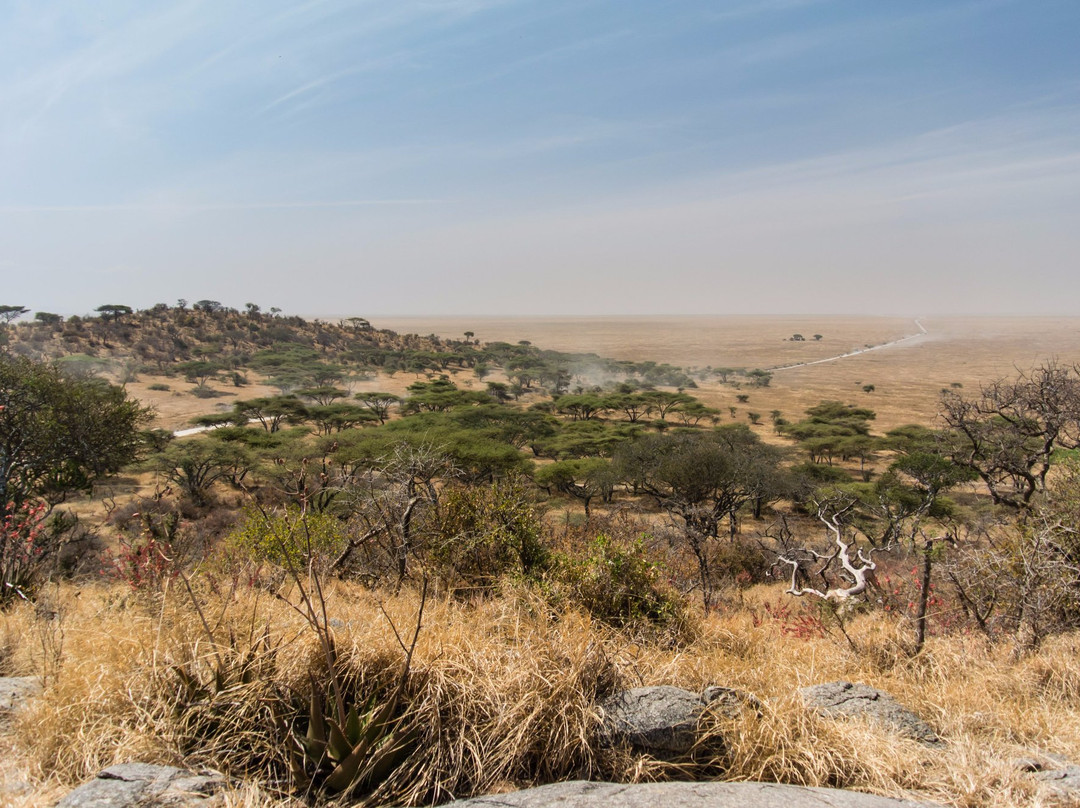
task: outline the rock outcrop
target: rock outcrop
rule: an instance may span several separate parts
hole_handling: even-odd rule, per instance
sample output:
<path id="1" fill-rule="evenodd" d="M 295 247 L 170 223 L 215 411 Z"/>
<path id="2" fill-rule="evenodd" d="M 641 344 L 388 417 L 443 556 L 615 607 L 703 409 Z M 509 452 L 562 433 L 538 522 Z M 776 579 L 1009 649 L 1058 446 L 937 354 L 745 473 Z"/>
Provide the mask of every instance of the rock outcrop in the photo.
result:
<path id="1" fill-rule="evenodd" d="M 1059 755 L 1040 753 L 1012 761 L 1014 767 L 1032 774 L 1034 778 L 1043 782 L 1052 791 L 1059 795 L 1075 799 L 1080 797 L 1080 766 Z"/>
<path id="2" fill-rule="evenodd" d="M 651 686 L 622 691 L 601 703 L 604 719 L 601 730 L 601 742 L 606 745 L 628 745 L 658 757 L 678 756 L 689 752 L 698 741 L 698 723 L 706 708 L 718 711 L 729 716 L 737 714 L 752 698 L 731 689 L 711 686 L 700 694 L 672 686 Z"/>
<path id="3" fill-rule="evenodd" d="M 41 688 L 40 681 L 35 677 L 0 677 L 0 719 L 17 709 L 30 698 L 40 692 Z"/>

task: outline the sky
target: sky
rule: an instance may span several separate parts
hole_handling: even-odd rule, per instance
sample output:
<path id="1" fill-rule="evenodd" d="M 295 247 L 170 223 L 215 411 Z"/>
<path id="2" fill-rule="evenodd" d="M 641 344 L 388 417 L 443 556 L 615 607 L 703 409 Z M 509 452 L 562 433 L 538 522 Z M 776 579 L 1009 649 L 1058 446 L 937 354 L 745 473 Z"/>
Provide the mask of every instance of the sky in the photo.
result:
<path id="1" fill-rule="evenodd" d="M 0 0 L 0 303 L 71 314 L 111 302 L 139 307 L 210 298 L 241 309 L 247 301 L 306 315 L 985 314 L 1077 314 L 1080 277 L 1080 2 L 1071 0 L 248 0 Z"/>

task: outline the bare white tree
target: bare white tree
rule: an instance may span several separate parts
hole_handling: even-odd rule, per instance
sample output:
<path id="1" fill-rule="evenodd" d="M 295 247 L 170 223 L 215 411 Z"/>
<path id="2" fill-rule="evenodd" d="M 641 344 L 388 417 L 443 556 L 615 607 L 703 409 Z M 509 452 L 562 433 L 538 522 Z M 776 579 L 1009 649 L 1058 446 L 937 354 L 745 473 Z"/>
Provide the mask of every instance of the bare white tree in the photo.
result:
<path id="1" fill-rule="evenodd" d="M 791 584 L 787 593 L 797 597 L 809 595 L 837 603 L 845 603 L 866 591 L 876 566 L 870 554 L 857 547 L 854 539 L 845 540 L 842 516 L 854 507 L 854 502 L 835 510 L 833 501 L 826 501 L 819 504 L 817 516 L 832 536 L 834 547 L 832 553 L 824 554 L 808 549 L 789 550 L 778 557 L 777 562 L 791 566 Z M 821 588 L 799 585 L 799 574 L 810 575 L 804 568 L 808 561 L 822 562 L 812 574 L 823 581 Z M 838 562 L 840 567 L 837 573 L 844 585 L 829 585 L 828 573 Z"/>

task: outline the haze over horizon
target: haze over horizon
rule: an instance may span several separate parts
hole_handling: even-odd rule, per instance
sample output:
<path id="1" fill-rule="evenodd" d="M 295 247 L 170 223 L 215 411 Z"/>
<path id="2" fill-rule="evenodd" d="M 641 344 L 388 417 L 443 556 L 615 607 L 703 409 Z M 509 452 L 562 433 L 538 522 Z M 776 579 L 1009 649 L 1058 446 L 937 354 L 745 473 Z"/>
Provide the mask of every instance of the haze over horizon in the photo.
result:
<path id="1" fill-rule="evenodd" d="M 1080 291 L 1080 80 L 1080 4 L 1072 0 L 917 0 L 896 4 L 842 0 L 732 0 L 720 3 L 581 0 L 268 0 L 262 3 L 17 0 L 0 8 L 0 303 L 75 314 L 109 302 L 141 307 L 204 298 L 314 315 L 401 316 L 821 314 L 1073 314 Z"/>

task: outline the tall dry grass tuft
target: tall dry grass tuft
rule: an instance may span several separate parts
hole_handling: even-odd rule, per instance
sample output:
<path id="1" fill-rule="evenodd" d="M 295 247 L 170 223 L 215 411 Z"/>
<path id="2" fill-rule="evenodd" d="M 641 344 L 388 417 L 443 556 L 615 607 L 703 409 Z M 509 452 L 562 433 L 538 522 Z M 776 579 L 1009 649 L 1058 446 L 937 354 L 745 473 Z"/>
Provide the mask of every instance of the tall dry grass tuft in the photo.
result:
<path id="1" fill-rule="evenodd" d="M 670 777 L 714 777 L 837 786 L 897 796 L 912 795 L 956 806 L 1049 805 L 1041 786 L 1008 763 L 1035 750 L 1080 758 L 1080 675 L 1075 664 L 1080 636 L 1060 636 L 1018 662 L 1007 649 L 973 637 L 933 637 L 917 658 L 903 653 L 904 625 L 871 613 L 850 619 L 846 638 L 830 632 L 793 636 L 761 606 L 780 597 L 779 586 L 748 590 L 743 605 L 701 621 L 695 643 L 677 646 L 595 622 L 579 612 L 553 613 L 549 603 L 520 589 L 477 602 L 429 599 L 404 687 L 401 719 L 409 728 L 407 755 L 364 793 L 372 804 L 423 804 L 569 778 L 603 778 L 629 782 Z M 290 761 L 296 735 L 306 732 L 312 688 L 327 688 L 328 663 L 322 640 L 297 608 L 297 590 L 194 590 L 200 607 L 176 585 L 156 598 L 130 599 L 119 586 L 61 591 L 55 618 L 21 607 L 4 614 L 0 632 L 15 639 L 7 663 L 20 672 L 56 671 L 42 696 L 16 719 L 16 740 L 32 776 L 45 787 L 76 783 L 113 762 L 135 760 L 217 768 L 244 779 L 231 804 L 252 805 L 304 792 Z M 617 689 L 644 684 L 673 684 L 696 690 L 712 684 L 738 688 L 757 698 L 738 717 L 709 716 L 704 727 L 709 733 L 695 759 L 674 765 L 598 744 L 599 701 Z M 362 705 L 383 703 L 403 673 L 404 655 L 398 634 L 408 638 L 421 605 L 419 593 L 385 595 L 337 582 L 325 590 L 326 626 L 347 698 Z M 929 749 L 863 722 L 827 719 L 805 708 L 796 692 L 802 686 L 838 679 L 864 682 L 889 692 L 927 719 L 949 743 L 944 749 Z M 34 640 L 46 623 L 64 636 L 57 661 L 57 646 Z"/>

